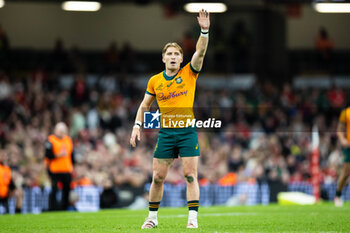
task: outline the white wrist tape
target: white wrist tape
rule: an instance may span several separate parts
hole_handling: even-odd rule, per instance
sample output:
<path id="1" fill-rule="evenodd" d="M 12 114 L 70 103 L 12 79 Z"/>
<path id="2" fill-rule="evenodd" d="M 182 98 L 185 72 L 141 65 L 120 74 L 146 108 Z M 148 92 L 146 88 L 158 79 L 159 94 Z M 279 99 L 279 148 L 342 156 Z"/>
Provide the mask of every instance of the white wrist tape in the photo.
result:
<path id="1" fill-rule="evenodd" d="M 141 128 L 142 124 L 143 123 L 139 121 L 135 121 L 135 123 L 133 127 L 134 128 L 139 128 L 137 129 Z"/>
<path id="2" fill-rule="evenodd" d="M 209 30 L 208 29 L 204 30 L 202 28 L 200 35 L 200 36 L 204 37 L 208 37 L 209 35 Z"/>

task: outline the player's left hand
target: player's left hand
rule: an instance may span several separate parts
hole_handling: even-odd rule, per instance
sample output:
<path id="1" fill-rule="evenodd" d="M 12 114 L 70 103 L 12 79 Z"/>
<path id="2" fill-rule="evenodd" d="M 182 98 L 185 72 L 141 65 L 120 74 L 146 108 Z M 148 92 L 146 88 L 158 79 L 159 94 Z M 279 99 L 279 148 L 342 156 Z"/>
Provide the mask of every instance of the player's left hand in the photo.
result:
<path id="1" fill-rule="evenodd" d="M 210 26 L 210 19 L 209 12 L 205 11 L 207 10 L 201 9 L 203 10 L 199 11 L 199 16 L 197 18 L 199 24 L 201 28 L 201 29 L 206 30 L 208 30 Z"/>

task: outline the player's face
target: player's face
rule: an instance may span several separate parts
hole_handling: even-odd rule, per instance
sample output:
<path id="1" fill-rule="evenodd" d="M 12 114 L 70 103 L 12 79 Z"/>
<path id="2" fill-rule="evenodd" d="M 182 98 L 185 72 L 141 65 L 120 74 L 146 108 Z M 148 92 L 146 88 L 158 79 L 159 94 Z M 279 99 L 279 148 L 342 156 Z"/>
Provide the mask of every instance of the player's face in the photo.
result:
<path id="1" fill-rule="evenodd" d="M 174 47 L 169 47 L 166 51 L 163 57 L 163 62 L 165 63 L 166 69 L 172 70 L 176 70 L 180 68 L 180 64 L 182 63 L 183 59 L 182 55 L 178 49 Z"/>

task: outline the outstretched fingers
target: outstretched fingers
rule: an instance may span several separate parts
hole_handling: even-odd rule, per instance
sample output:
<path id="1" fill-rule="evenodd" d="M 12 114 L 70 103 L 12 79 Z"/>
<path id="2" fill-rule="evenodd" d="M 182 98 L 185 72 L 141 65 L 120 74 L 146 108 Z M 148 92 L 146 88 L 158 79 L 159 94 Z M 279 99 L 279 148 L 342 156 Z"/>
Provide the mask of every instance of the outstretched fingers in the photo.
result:
<path id="1" fill-rule="evenodd" d="M 209 12 L 206 10 L 203 9 L 199 11 L 199 18 L 208 18 L 209 16 Z"/>
<path id="2" fill-rule="evenodd" d="M 199 11 L 199 14 L 197 18 L 199 24 L 202 29 L 208 29 L 210 25 L 209 12 L 207 12 L 207 11 L 203 9 Z"/>

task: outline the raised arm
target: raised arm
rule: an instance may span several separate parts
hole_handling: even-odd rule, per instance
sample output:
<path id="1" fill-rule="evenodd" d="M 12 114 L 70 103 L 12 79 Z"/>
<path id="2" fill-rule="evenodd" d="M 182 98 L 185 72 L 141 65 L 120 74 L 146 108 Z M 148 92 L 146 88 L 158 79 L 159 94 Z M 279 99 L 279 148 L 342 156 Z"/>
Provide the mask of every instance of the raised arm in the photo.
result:
<path id="1" fill-rule="evenodd" d="M 202 67 L 205 54 L 207 49 L 209 38 L 210 17 L 208 12 L 202 9 L 199 13 L 199 16 L 197 17 L 198 23 L 201 28 L 201 33 L 196 45 L 196 50 L 192 58 L 191 63 L 192 67 L 197 71 L 200 71 Z"/>
<path id="2" fill-rule="evenodd" d="M 143 100 L 140 105 L 138 109 L 135 121 L 135 126 L 134 124 L 130 140 L 130 144 L 134 147 L 136 147 L 136 137 L 139 142 L 140 140 L 140 129 L 142 125 L 142 120 L 143 112 L 149 110 L 149 109 L 155 98 L 155 96 L 151 95 L 146 93 Z"/>

